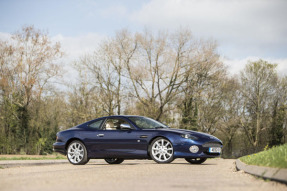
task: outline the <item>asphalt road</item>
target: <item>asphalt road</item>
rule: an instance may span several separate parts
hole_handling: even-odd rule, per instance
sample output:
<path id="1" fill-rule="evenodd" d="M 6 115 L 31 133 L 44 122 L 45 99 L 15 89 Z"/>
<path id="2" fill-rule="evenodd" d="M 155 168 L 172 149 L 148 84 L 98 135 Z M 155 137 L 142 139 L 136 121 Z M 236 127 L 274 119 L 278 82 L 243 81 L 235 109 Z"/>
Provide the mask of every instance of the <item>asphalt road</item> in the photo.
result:
<path id="1" fill-rule="evenodd" d="M 76 190 L 95 191 L 113 190 L 126 191 L 130 190 L 134 191 L 143 190 L 147 191 L 154 190 L 202 190 L 207 191 L 216 190 L 220 191 L 241 190 L 247 191 L 251 190 L 270 191 L 287 191 L 287 186 L 282 184 L 270 181 L 266 181 L 254 177 L 243 172 L 236 172 L 234 164 L 234 160 L 212 159 L 207 161 L 201 165 L 191 165 L 182 159 L 178 159 L 169 164 L 156 164 L 155 162 L 147 160 L 128 160 L 119 165 L 108 165 L 102 160 L 92 160 L 87 164 L 83 166 L 76 166 L 69 164 L 64 164 L 41 166 L 31 166 L 0 169 L 0 191 L 6 191 L 10 190 L 21 191 L 29 190 L 42 191 L 50 190 L 57 191 L 72 191 Z"/>

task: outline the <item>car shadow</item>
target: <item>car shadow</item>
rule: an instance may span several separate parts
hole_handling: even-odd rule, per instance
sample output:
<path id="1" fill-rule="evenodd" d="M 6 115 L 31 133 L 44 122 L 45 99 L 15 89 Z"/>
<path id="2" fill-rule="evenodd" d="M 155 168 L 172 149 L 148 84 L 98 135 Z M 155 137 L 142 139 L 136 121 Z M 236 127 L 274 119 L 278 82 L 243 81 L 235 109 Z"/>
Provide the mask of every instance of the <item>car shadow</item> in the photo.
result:
<path id="1" fill-rule="evenodd" d="M 142 165 L 140 164 L 135 164 L 129 163 L 115 164 L 107 164 L 109 163 L 105 164 L 99 164 L 95 163 L 93 164 L 88 164 L 86 165 L 100 166 L 113 166 L 122 165 L 120 166 L 127 165 Z"/>
<path id="2" fill-rule="evenodd" d="M 169 163 L 171 164 L 184 165 L 197 165 L 195 166 L 204 165 L 216 165 L 214 164 L 197 164 L 183 163 Z"/>
<path id="3" fill-rule="evenodd" d="M 93 164 L 88 164 L 86 165 L 97 166 L 115 166 L 119 165 L 123 166 L 127 165 L 125 166 L 138 165 L 147 165 L 145 164 L 154 165 L 179 165 L 194 166 L 194 165 L 197 166 L 214 165 L 217 165 L 215 164 L 208 164 L 210 163 L 204 164 L 197 164 L 181 163 L 168 163 L 164 164 L 152 163 L 128 163 L 114 164 L 110 164 L 106 163 L 108 164 L 98 163 L 91 163 Z"/>

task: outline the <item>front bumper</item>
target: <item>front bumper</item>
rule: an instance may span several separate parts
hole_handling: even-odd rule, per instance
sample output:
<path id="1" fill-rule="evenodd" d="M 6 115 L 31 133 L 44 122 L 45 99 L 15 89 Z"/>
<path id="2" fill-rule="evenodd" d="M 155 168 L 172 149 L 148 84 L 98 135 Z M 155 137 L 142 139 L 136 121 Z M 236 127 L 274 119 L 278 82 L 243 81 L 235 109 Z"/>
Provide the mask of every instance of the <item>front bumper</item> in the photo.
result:
<path id="1" fill-rule="evenodd" d="M 177 158 L 211 158 L 220 157 L 221 153 L 210 153 L 209 150 L 210 147 L 220 147 L 222 150 L 222 143 L 215 141 L 211 141 L 203 143 L 190 140 L 186 140 L 180 144 L 174 145 L 174 157 Z M 193 153 L 188 149 L 193 145 L 194 145 L 198 146 L 199 150 L 197 153 Z"/>

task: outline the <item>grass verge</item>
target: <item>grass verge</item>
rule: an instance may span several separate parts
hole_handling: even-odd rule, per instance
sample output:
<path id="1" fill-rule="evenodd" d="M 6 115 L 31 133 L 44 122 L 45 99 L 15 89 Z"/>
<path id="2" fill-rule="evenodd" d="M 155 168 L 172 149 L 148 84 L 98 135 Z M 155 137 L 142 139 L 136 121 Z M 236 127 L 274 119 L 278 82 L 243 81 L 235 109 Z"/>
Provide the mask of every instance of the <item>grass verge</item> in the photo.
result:
<path id="1" fill-rule="evenodd" d="M 59 155 L 55 156 L 31 156 L 31 157 L 26 155 L 24 156 L 1 156 L 0 154 L 0 160 L 51 160 L 62 159 L 66 159 L 66 157 L 64 156 Z"/>
<path id="2" fill-rule="evenodd" d="M 245 156 L 240 158 L 241 161 L 249 165 L 253 165 L 269 167 L 280 168 L 287 168 L 287 144 L 283 144 L 285 145 L 277 146 L 273 147 L 267 150 L 254 154 Z"/>

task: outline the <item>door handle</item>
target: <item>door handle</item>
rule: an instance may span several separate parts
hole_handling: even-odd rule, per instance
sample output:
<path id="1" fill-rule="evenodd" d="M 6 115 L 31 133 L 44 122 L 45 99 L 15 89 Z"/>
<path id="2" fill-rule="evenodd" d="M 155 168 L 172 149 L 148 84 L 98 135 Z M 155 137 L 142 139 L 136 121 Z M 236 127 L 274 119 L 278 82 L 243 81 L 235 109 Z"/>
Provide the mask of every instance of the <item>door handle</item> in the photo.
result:
<path id="1" fill-rule="evenodd" d="M 104 134 L 99 134 L 96 136 L 100 137 L 104 137 Z"/>

